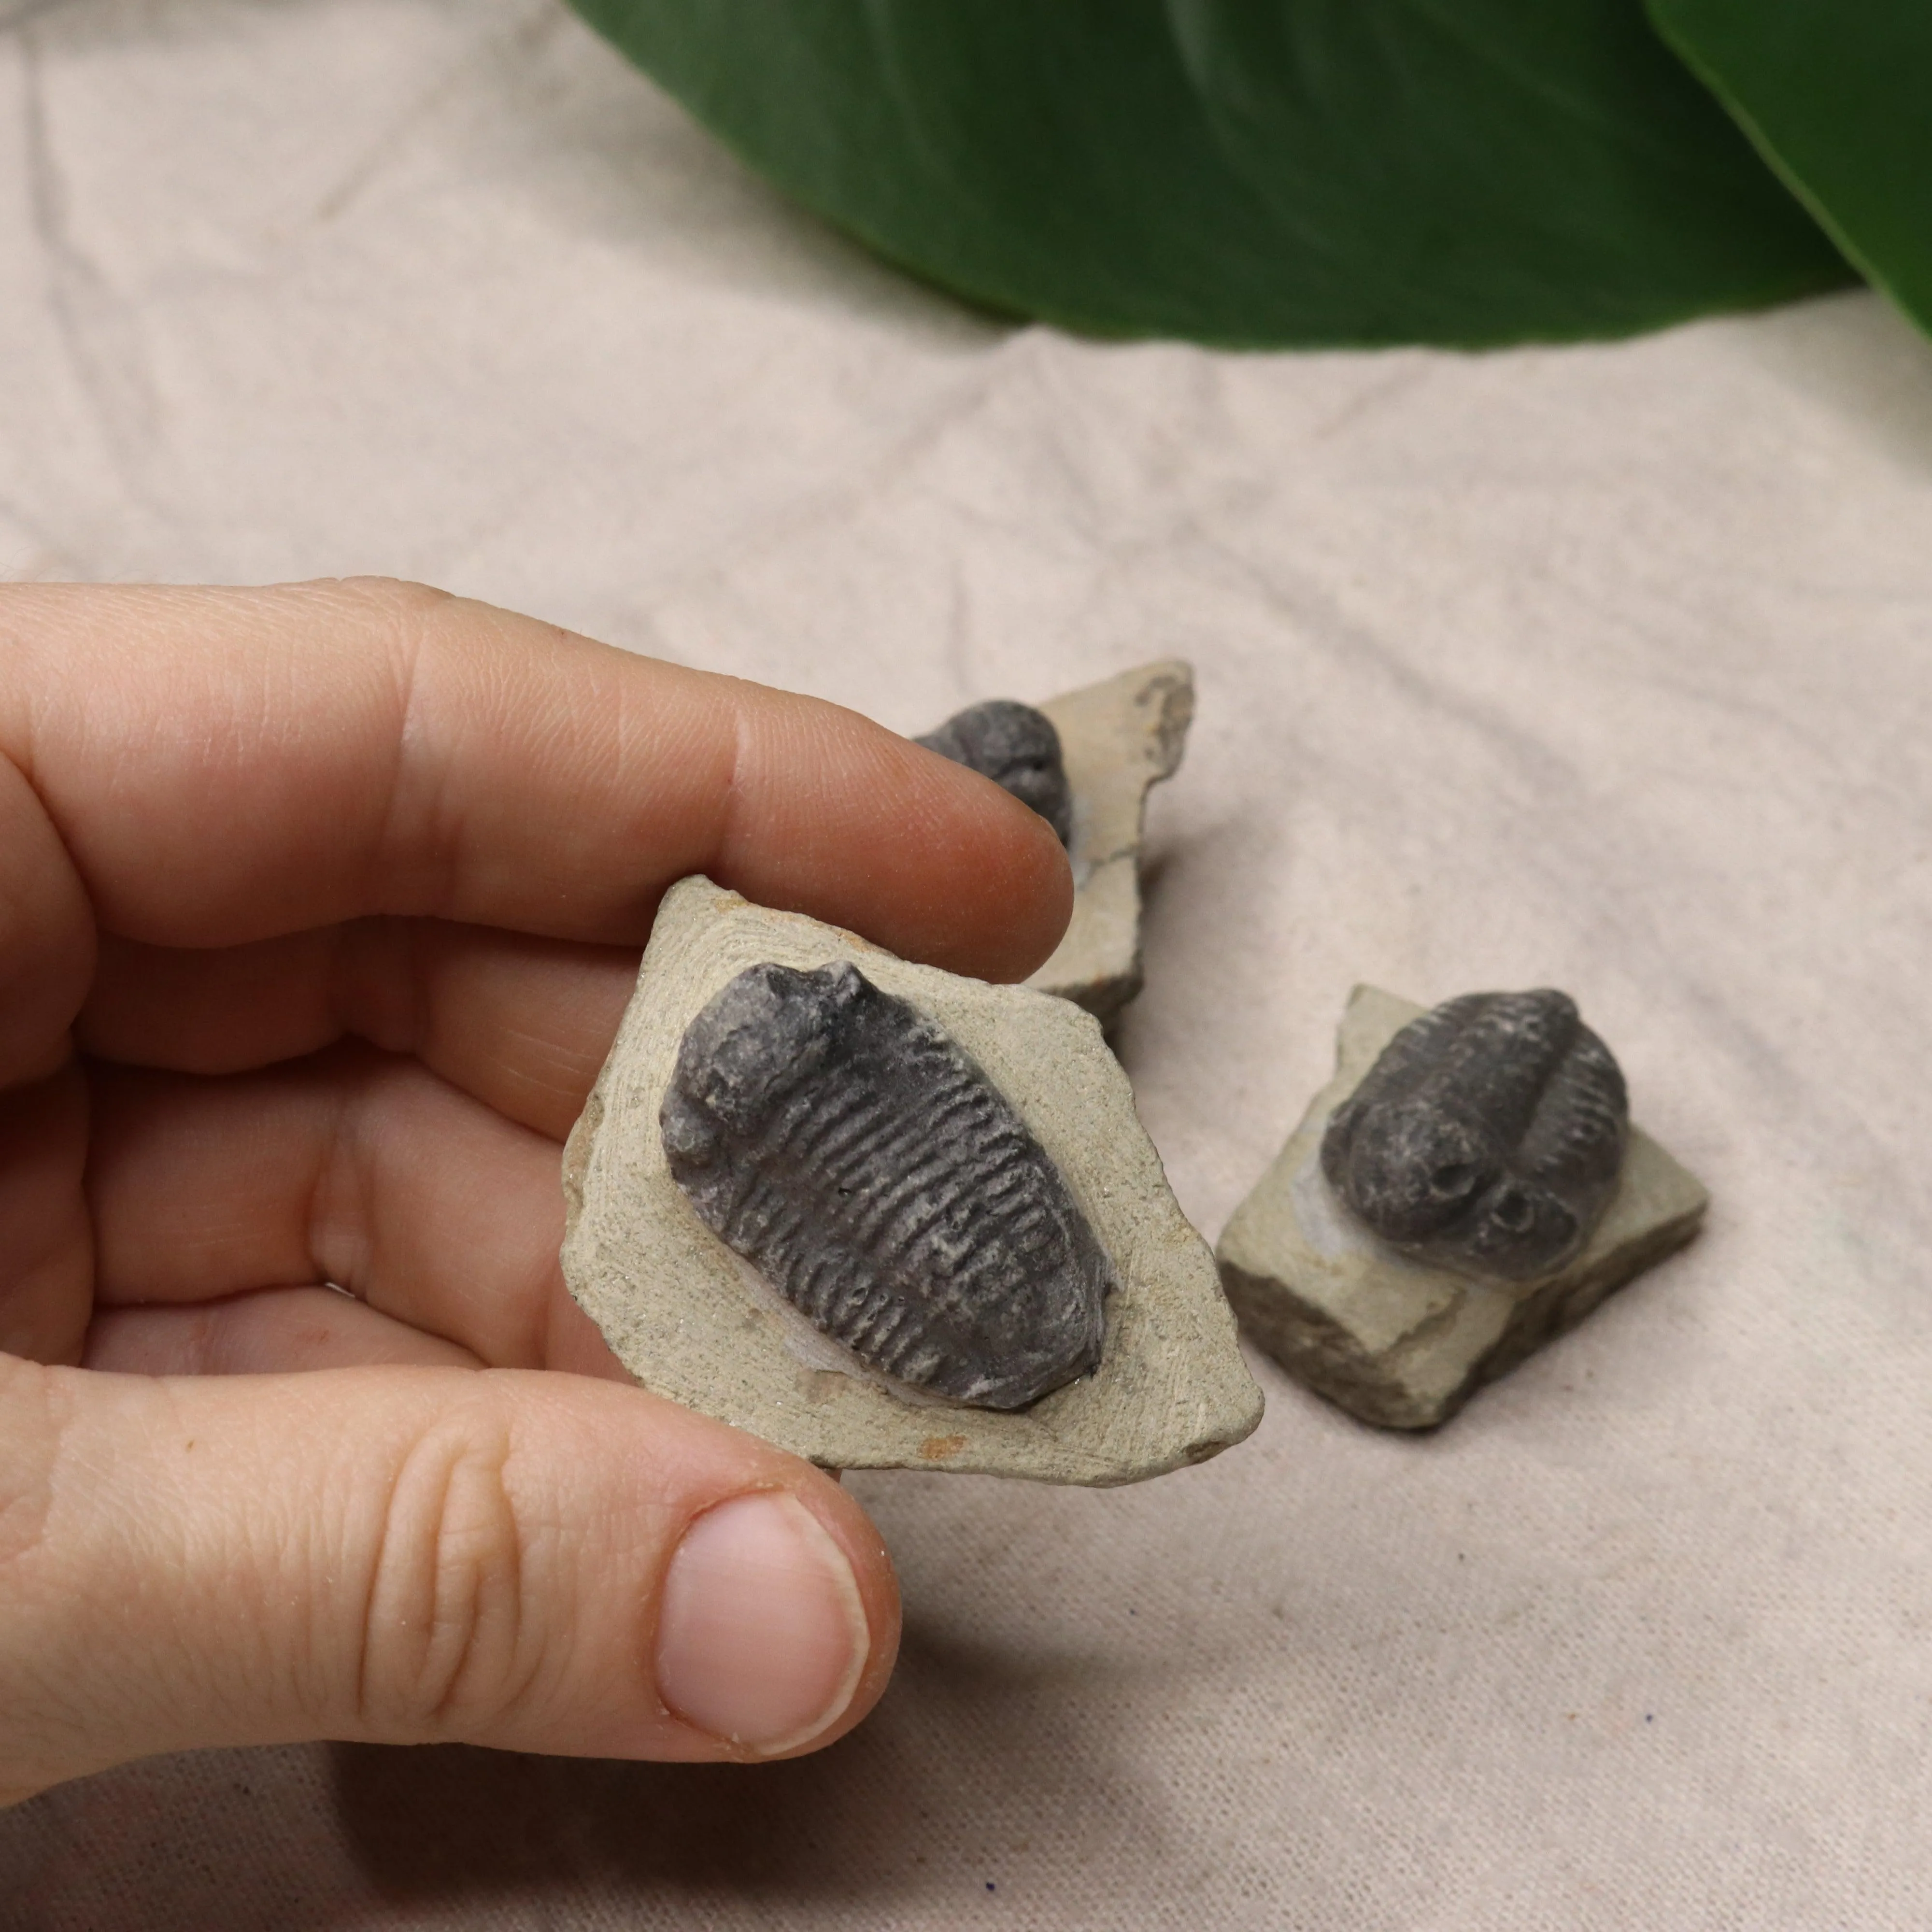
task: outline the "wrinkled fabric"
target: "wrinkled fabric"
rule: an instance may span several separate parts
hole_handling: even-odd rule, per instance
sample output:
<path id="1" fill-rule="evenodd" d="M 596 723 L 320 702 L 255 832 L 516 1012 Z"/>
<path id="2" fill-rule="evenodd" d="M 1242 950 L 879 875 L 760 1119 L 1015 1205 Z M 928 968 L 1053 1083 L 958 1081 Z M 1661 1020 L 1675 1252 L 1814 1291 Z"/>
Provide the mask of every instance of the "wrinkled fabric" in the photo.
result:
<path id="1" fill-rule="evenodd" d="M 226 580 L 392 572 L 536 612 L 633 648 L 823 694 L 916 732 L 982 697 L 1040 698 L 1169 653 L 1198 666 L 1201 707 L 1185 766 L 1154 802 L 1146 987 L 1119 1044 L 1184 1209 L 1211 1238 L 1326 1078 L 1342 1001 L 1358 980 L 1424 1001 L 1490 987 L 1564 986 L 1622 1060 L 1636 1118 L 1712 1186 L 1707 1233 L 1427 1440 L 1367 1432 L 1258 1364 L 1270 1406 L 1257 1436 L 1210 1465 L 1120 1493 L 920 1474 L 857 1479 L 902 1567 L 908 1622 L 899 1676 L 876 1716 L 825 1756 L 769 1768 L 687 1768 L 322 1745 L 162 1760 L 62 1788 L 0 1818 L 0 1924 L 43 1932 L 327 1928 L 1305 1928 L 1331 1932 L 1923 1926 L 1932 1922 L 1932 1316 L 1926 970 L 1932 952 L 1932 350 L 1862 293 L 1606 346 L 1249 357 L 1084 343 L 975 316 L 895 276 L 755 182 L 550 0 L 0 0 L 0 568 L 15 576 Z"/>

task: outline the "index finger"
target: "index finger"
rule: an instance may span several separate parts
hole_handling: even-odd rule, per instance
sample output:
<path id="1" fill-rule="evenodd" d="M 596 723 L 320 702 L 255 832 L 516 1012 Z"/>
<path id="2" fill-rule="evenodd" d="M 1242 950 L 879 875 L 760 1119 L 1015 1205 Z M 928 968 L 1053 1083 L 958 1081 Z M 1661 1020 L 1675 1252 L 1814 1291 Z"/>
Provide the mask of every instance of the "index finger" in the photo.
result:
<path id="1" fill-rule="evenodd" d="M 700 870 L 758 902 L 850 927 L 904 955 L 988 978 L 1021 977 L 1052 950 L 1071 904 L 1066 858 L 1046 824 L 984 780 L 835 705 L 622 652 L 550 626 L 414 586 L 358 580 L 259 590 L 20 585 L 0 589 L 0 749 L 29 778 L 105 928 L 153 944 L 202 947 L 235 944 L 374 914 L 416 914 L 571 939 L 640 944 L 666 885 Z"/>

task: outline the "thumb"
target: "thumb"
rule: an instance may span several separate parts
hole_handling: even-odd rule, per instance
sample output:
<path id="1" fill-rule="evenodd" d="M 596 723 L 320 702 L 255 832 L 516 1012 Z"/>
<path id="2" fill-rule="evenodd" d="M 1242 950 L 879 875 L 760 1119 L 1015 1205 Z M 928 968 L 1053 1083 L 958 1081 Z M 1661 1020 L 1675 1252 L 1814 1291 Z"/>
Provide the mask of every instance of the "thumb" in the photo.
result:
<path id="1" fill-rule="evenodd" d="M 326 1738 L 403 1742 L 458 1740 L 526 1750 L 633 1758 L 713 1759 L 785 1756 L 827 1742 L 857 1722 L 883 1690 L 898 1640 L 897 1588 L 877 1532 L 835 1482 L 767 1444 L 632 1388 L 552 1372 L 373 1368 L 258 1376 L 152 1378 L 45 1367 L 6 1358 L 0 1371 L 0 1802 L 132 1756 L 186 1748 Z"/>

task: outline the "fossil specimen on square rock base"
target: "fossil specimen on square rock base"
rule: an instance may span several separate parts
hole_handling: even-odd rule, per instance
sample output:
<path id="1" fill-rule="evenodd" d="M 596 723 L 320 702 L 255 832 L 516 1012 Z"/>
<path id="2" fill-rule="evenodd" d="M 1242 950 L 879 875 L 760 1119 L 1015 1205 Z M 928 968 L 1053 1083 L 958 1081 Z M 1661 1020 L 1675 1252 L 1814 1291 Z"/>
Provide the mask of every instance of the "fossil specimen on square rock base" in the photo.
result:
<path id="1" fill-rule="evenodd" d="M 918 742 L 994 778 L 1049 820 L 1067 848 L 1076 888 L 1070 927 L 1054 954 L 1026 983 L 1081 1005 L 1108 1024 L 1142 987 L 1140 858 L 1147 792 L 1179 768 L 1194 710 L 1193 672 L 1183 660 L 1150 664 L 1031 707 L 1005 700 L 970 706 Z M 1047 736 L 1028 720 L 1043 720 L 1057 740 L 1058 770 Z"/>
<path id="2" fill-rule="evenodd" d="M 1592 1312 L 1608 1295 L 1694 1236 L 1708 1202 L 1704 1188 L 1642 1130 L 1622 1120 L 1622 1084 L 1599 1042 L 1573 1058 L 1584 1030 L 1558 1006 L 1517 1010 L 1499 1033 L 1492 1010 L 1451 1001 L 1384 1060 L 1383 1055 L 1423 1010 L 1370 987 L 1352 995 L 1338 1038 L 1338 1069 L 1269 1170 L 1232 1217 L 1216 1250 L 1224 1284 L 1246 1331 L 1295 1378 L 1364 1420 L 1388 1427 L 1426 1428 L 1447 1419 L 1476 1390 Z M 1426 1261 L 1406 1254 L 1372 1231 L 1324 1173 L 1324 1143 L 1334 1126 L 1345 1186 L 1357 1136 L 1382 1110 L 1383 1181 L 1437 1174 L 1450 1202 L 1400 1201 L 1382 1218 L 1397 1234 L 1420 1228 Z M 1503 1033 L 1515 1034 L 1532 1078 L 1497 1084 L 1494 1057 Z M 1526 1213 L 1508 1203 L 1499 1231 L 1478 1225 L 1510 1186 L 1544 1191 Z M 1438 1140 L 1457 1142 L 1458 1159 L 1430 1166 Z M 1608 1148 L 1623 1150 L 1610 1184 L 1600 1186 Z M 1444 1101 L 1462 1114 L 1460 1127 L 1444 1127 Z M 1433 1264 L 1445 1251 L 1456 1254 L 1461 1271 Z M 1550 1263 L 1527 1280 L 1502 1270 Z M 1549 1003 L 1552 995 L 1472 996 Z M 1472 1261 L 1504 1264 L 1487 1276 L 1473 1271 Z M 1441 1167 L 1466 1164 L 1475 1172 L 1442 1177 Z M 1538 1117 L 1543 1094 L 1555 1111 Z"/>
<path id="3" fill-rule="evenodd" d="M 1477 1275 L 1524 1281 L 1552 1273 L 1578 1253 L 1616 1187 L 1626 1148 L 1628 1102 L 1621 1070 L 1565 994 L 1547 989 L 1519 994 L 1477 993 L 1444 1003 L 1399 1030 L 1351 1097 L 1331 1116 L 1322 1142 L 1322 1170 L 1338 1195 L 1372 1232 L 1412 1257 Z"/>
<path id="4" fill-rule="evenodd" d="M 1262 1409 L 1207 1247 L 1181 1215 L 1135 1112 L 1130 1088 L 1090 1016 L 1064 1001 L 915 966 L 818 921 L 759 908 L 695 877 L 666 895 L 616 1043 L 565 1153 L 566 1280 L 626 1367 L 652 1390 L 742 1427 L 826 1466 L 940 1468 L 1094 1485 L 1131 1482 L 1206 1459 L 1251 1432 Z M 795 1014 L 808 1057 L 845 1022 L 816 1010 L 868 987 L 910 1009 L 925 1053 L 933 1036 L 975 1069 L 1042 1154 L 1111 1273 L 1098 1365 L 1010 1411 L 967 1406 L 893 1379 L 827 1336 L 716 1232 L 671 1171 L 709 1131 L 700 1120 L 686 1141 L 686 1100 L 705 1100 L 702 1075 L 679 1079 L 679 1057 L 699 1017 L 746 973 L 776 996 L 809 980 Z M 760 1106 L 763 1127 L 734 1130 L 736 1157 L 774 1135 L 801 1154 L 813 1188 L 841 1186 L 822 1134 L 837 1126 L 828 1110 L 795 1140 Z M 916 1230 L 866 1234 L 834 1210 L 824 1223 L 863 1243 L 868 1267 L 901 1266 L 919 1246 Z M 917 1188 L 911 1114 L 879 1172 Z M 904 1096 L 848 1084 L 838 1104 L 896 1112 Z M 973 1138 L 978 1158 L 1003 1128 L 989 1110 Z M 862 1060 L 898 1022 L 881 1024 L 864 1020 Z M 698 1030 L 700 1060 L 734 1050 Z M 1080 1276 L 1079 1237 L 1065 1228 L 1064 1256 Z M 796 1276 L 812 1299 L 810 1261 Z"/>

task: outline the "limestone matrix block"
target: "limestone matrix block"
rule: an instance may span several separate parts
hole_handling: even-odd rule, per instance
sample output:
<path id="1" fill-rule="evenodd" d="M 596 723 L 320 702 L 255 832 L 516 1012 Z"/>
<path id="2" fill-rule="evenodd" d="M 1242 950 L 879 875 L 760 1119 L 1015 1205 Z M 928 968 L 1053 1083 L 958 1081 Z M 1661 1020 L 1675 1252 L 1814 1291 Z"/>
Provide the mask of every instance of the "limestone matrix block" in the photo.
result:
<path id="1" fill-rule="evenodd" d="M 1139 861 L 1147 792 L 1179 768 L 1195 706 L 1192 668 L 1182 660 L 1168 660 L 1142 667 L 1040 705 L 1060 735 L 1063 760 L 1073 797 L 1073 825 L 1069 851 L 1076 881 L 1076 902 L 1067 932 L 1054 953 L 1027 984 L 1081 1005 L 1107 1024 L 1138 993 L 1142 984 Z"/>
<path id="2" fill-rule="evenodd" d="M 1610 1294 L 1694 1236 L 1708 1202 L 1705 1188 L 1634 1124 L 1616 1195 L 1580 1256 L 1555 1274 L 1522 1283 L 1480 1280 L 1409 1261 L 1376 1240 L 1336 1199 L 1321 1172 L 1321 1141 L 1330 1115 L 1350 1096 L 1395 1033 L 1424 1010 L 1369 986 L 1353 993 L 1339 1031 L 1337 1069 L 1269 1170 L 1232 1217 L 1216 1250 L 1224 1286 L 1247 1334 L 1299 1381 L 1364 1421 L 1388 1428 L 1426 1429 L 1447 1420 L 1484 1383 L 1502 1375 L 1591 1312 Z"/>
<path id="3" fill-rule="evenodd" d="M 564 1154 L 568 1224 L 562 1259 L 568 1285 L 624 1364 L 647 1389 L 752 1432 L 827 1468 L 937 1468 L 1097 1486 L 1135 1482 L 1210 1456 L 1250 1434 L 1262 1412 L 1208 1246 L 1183 1216 L 1136 1113 L 1130 1088 L 1091 1016 L 1064 1000 L 911 964 L 837 928 L 760 908 L 695 876 L 666 895 L 619 1036 Z M 1118 1286 L 1107 1298 L 1102 1356 L 1097 1371 L 1010 1414 L 900 1394 L 824 1337 L 707 1228 L 671 1177 L 659 1130 L 659 1111 L 686 1025 L 744 968 L 767 961 L 808 971 L 842 960 L 939 1024 L 992 1078 L 1051 1156 L 1111 1260 Z"/>

